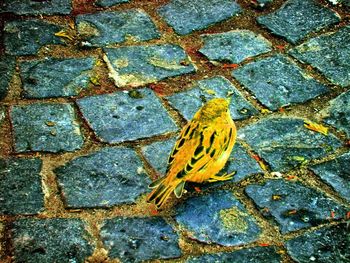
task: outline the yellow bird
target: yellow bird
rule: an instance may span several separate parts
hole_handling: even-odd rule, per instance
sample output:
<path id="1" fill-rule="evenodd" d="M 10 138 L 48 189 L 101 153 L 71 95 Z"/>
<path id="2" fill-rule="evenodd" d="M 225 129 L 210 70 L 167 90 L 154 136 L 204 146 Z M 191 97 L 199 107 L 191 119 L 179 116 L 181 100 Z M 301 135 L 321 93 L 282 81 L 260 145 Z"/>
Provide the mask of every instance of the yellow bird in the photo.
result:
<path id="1" fill-rule="evenodd" d="M 168 159 L 168 164 L 165 176 L 151 183 L 149 187 L 154 188 L 147 198 L 147 202 L 154 202 L 157 208 L 161 207 L 173 191 L 176 197 L 180 198 L 183 192 L 184 186 L 187 181 L 196 183 L 222 181 L 232 179 L 233 173 L 220 176 L 216 175 L 224 166 L 229 157 L 236 140 L 236 128 L 229 111 L 229 100 L 222 98 L 216 98 L 209 101 L 198 110 L 191 121 L 188 122 L 183 128 Z"/>

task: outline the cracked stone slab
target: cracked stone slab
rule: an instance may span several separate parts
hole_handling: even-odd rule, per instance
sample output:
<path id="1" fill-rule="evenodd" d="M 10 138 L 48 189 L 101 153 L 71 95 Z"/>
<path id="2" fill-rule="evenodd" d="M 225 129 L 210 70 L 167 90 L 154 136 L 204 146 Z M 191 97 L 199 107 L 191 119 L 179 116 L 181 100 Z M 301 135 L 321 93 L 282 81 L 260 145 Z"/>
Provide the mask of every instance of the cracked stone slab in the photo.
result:
<path id="1" fill-rule="evenodd" d="M 237 251 L 231 252 L 218 253 L 210 254 L 205 255 L 196 257 L 190 257 L 185 263 L 199 263 L 228 262 L 251 263 L 255 262 L 258 263 L 281 263 L 282 261 L 281 255 L 277 254 L 275 247 L 252 247 L 254 248 L 242 249 Z"/>
<path id="2" fill-rule="evenodd" d="M 0 214 L 9 215 L 27 214 L 26 215 L 41 213 L 44 209 L 44 196 L 41 185 L 41 178 L 40 174 L 42 165 L 42 161 L 37 158 L 32 159 L 16 158 L 10 159 L 0 159 Z"/>
<path id="3" fill-rule="evenodd" d="M 7 54 L 20 56 L 23 55 L 36 55 L 40 48 L 45 45 L 52 44 L 65 44 L 59 37 L 53 35 L 63 29 L 62 27 L 42 20 L 34 19 L 29 19 L 27 20 L 22 20 L 6 22 L 4 29 L 4 39 L 5 51 Z"/>
<path id="4" fill-rule="evenodd" d="M 319 4 L 313 0 L 289 0 L 283 4 L 281 8 L 274 12 L 257 18 L 258 23 L 266 27 L 275 34 L 283 37 L 289 42 L 294 44 L 305 37 L 312 32 L 316 32 L 323 28 L 338 22 L 340 21 L 340 16 L 335 12 Z"/>
<path id="5" fill-rule="evenodd" d="M 340 130 L 341 131 L 346 133 L 347 137 L 349 137 L 350 139 L 350 91 L 347 91 L 329 102 L 330 106 L 323 110 L 320 114 L 323 118 L 323 121 L 328 124 Z"/>
<path id="6" fill-rule="evenodd" d="M 71 0 L 52 0 L 48 1 L 44 0 L 4 0 L 2 4 L 0 4 L 0 12 L 11 12 L 20 15 L 44 15 L 65 14 L 70 14 L 72 7 Z"/>
<path id="7" fill-rule="evenodd" d="M 76 22 L 78 31 L 83 40 L 85 45 L 96 46 L 104 46 L 112 44 L 125 42 L 126 40 L 143 41 L 159 38 L 160 34 L 155 25 L 147 13 L 140 9 L 130 9 L 132 10 L 108 12 L 102 12 L 90 14 L 77 15 Z"/>
<path id="8" fill-rule="evenodd" d="M 151 182 L 144 169 L 141 161 L 133 149 L 121 147 L 116 148 L 106 148 L 85 156 L 78 157 L 62 166 L 55 169 L 55 173 L 62 191 L 66 206 L 70 208 L 76 208 L 109 207 L 119 204 L 130 204 L 135 203 L 136 199 L 148 191 L 148 186 Z"/>
<path id="9" fill-rule="evenodd" d="M 350 236 L 349 225 L 345 223 L 337 225 L 325 227 L 312 232 L 309 232 L 287 241 L 286 243 L 287 251 L 295 261 L 302 263 L 313 262 L 325 263 L 334 262 L 350 262 L 350 253 L 348 248 L 350 247 Z"/>
<path id="10" fill-rule="evenodd" d="M 290 59 L 281 55 L 275 55 L 244 65 L 244 66 L 233 71 L 232 74 L 237 80 L 254 94 L 259 101 L 271 110 L 276 110 L 284 106 L 297 103 L 303 103 L 329 91 L 327 87 L 309 76 Z"/>
<path id="11" fill-rule="evenodd" d="M 144 89 L 134 90 L 127 92 L 117 92 L 112 94 L 100 95 L 82 98 L 77 101 L 79 107 L 84 117 L 92 128 L 97 136 L 104 142 L 113 143 L 136 140 L 137 139 L 146 138 L 177 130 L 177 126 L 171 118 L 161 103 L 159 99 L 152 90 L 145 88 Z"/>
<path id="12" fill-rule="evenodd" d="M 350 66 L 349 62 L 350 50 L 350 26 L 346 26 L 335 32 L 327 33 L 317 37 L 313 38 L 289 51 L 290 54 L 302 62 L 309 64 L 321 71 L 332 83 L 345 87 L 350 85 Z"/>
<path id="13" fill-rule="evenodd" d="M 313 172 L 317 174 L 320 178 L 328 184 L 337 192 L 346 199 L 350 201 L 350 173 L 349 169 L 350 159 L 350 153 L 346 153 L 335 159 L 315 165 L 310 168 Z"/>
<path id="14" fill-rule="evenodd" d="M 93 246 L 90 241 L 92 238 L 86 230 L 87 226 L 79 219 L 56 218 L 54 219 L 36 219 L 27 218 L 23 219 L 19 219 L 14 222 L 12 228 L 12 241 L 14 257 L 15 262 L 26 262 L 30 263 L 45 262 L 79 262 L 83 263 L 93 252 Z"/>
<path id="15" fill-rule="evenodd" d="M 225 246 L 230 246 L 246 244 L 254 241 L 258 239 L 261 231 L 254 218 L 249 214 L 241 203 L 234 197 L 232 192 L 220 190 L 212 193 L 190 198 L 181 203 L 176 210 L 176 220 L 182 229 L 186 230 L 188 236 L 201 242 L 211 244 L 213 243 Z"/>
<path id="16" fill-rule="evenodd" d="M 229 159 L 221 173 L 228 172 L 226 173 L 236 172 L 234 176 L 230 181 L 238 182 L 244 179 L 253 174 L 263 173 L 260 167 L 254 159 L 252 159 L 240 143 L 236 142 Z M 166 169 L 168 162 L 168 158 L 175 143 L 176 139 L 174 137 L 167 140 L 153 143 L 149 145 L 141 147 L 141 150 L 146 159 L 151 165 L 161 176 L 165 175 Z"/>
<path id="17" fill-rule="evenodd" d="M 158 12 L 163 19 L 174 29 L 177 34 L 181 35 L 185 35 L 197 30 L 205 29 L 209 26 L 227 19 L 239 14 L 241 10 L 240 6 L 234 0 L 194 0 L 190 1 L 182 0 L 171 0 L 169 3 L 159 8 Z"/>
<path id="18" fill-rule="evenodd" d="M 13 133 L 15 144 L 15 152 L 21 152 L 36 151 L 51 152 L 55 153 L 63 151 L 73 151 L 81 148 L 83 144 L 84 140 L 80 127 L 76 120 L 74 109 L 69 103 L 54 103 L 50 104 L 46 103 L 34 103 L 29 105 L 24 105 L 12 106 L 10 112 L 10 117 L 13 128 Z"/>
<path id="19" fill-rule="evenodd" d="M 98 0 L 94 3 L 97 5 L 103 7 L 110 7 L 118 4 L 130 2 L 130 0 Z"/>
<path id="20" fill-rule="evenodd" d="M 265 217 L 274 219 L 277 223 L 282 234 L 314 226 L 334 220 L 345 218 L 347 212 L 347 208 L 315 189 L 305 186 L 298 182 L 291 182 L 280 179 L 278 180 L 269 180 L 263 185 L 248 185 L 245 190 L 249 197 L 253 199 L 253 200 Z"/>
<path id="21" fill-rule="evenodd" d="M 229 106 L 231 114 L 232 119 L 237 120 L 245 119 L 258 113 L 255 107 L 243 97 L 243 96 L 235 87 L 230 81 L 220 75 L 215 77 L 198 81 L 196 85 L 186 91 L 177 93 L 173 95 L 167 97 L 167 99 L 173 107 L 179 111 L 187 120 L 191 120 L 195 114 L 204 103 L 206 101 L 216 97 L 231 98 L 230 106 Z"/>
<path id="22" fill-rule="evenodd" d="M 267 118 L 247 126 L 239 130 L 237 137 L 247 142 L 258 155 L 267 161 L 273 171 L 286 171 L 302 165 L 311 160 L 326 156 L 332 153 L 336 149 L 340 147 L 341 143 L 334 135 L 330 134 L 327 136 L 310 130 L 305 127 L 303 119 L 295 118 Z"/>
<path id="23" fill-rule="evenodd" d="M 90 72 L 93 68 L 96 60 L 92 58 L 83 58 L 61 59 L 50 58 L 43 60 L 33 60 L 20 63 L 20 73 L 23 85 L 24 95 L 27 98 L 41 98 L 64 97 L 74 96 L 79 94 L 82 90 L 87 88 L 89 83 L 91 72 Z"/>
<path id="24" fill-rule="evenodd" d="M 123 87 L 127 86 L 136 87 L 155 82 L 167 78 L 195 72 L 196 68 L 189 57 L 181 47 L 177 45 L 164 44 L 160 45 L 134 46 L 115 48 L 105 48 L 104 50 L 106 54 L 104 58 L 108 66 L 110 73 L 110 77 L 114 80 L 116 87 Z"/>
<path id="25" fill-rule="evenodd" d="M 15 70 L 16 62 L 15 57 L 10 56 L 6 56 L 4 55 L 5 56 L 0 56 L 0 76 L 1 74 L 0 83 L 0 100 L 1 100 L 6 97 L 8 92 L 9 86 L 11 80 Z"/>
<path id="26" fill-rule="evenodd" d="M 237 64 L 249 58 L 271 51 L 271 43 L 261 35 L 256 34 L 249 30 L 234 30 L 222 33 L 214 34 L 210 34 L 200 35 L 204 43 L 203 47 L 199 51 L 204 55 L 211 61 L 218 62 L 216 61 L 223 62 L 228 61 L 228 62 Z"/>
<path id="27" fill-rule="evenodd" d="M 109 252 L 109 257 L 114 259 L 117 258 L 121 260 L 121 262 L 139 262 L 147 260 L 156 260 L 176 258 L 181 256 L 181 251 L 178 244 L 179 238 L 173 228 L 163 219 L 159 217 L 147 218 L 140 218 L 134 217 L 132 218 L 119 217 L 105 220 L 101 230 L 101 237 L 104 245 Z"/>

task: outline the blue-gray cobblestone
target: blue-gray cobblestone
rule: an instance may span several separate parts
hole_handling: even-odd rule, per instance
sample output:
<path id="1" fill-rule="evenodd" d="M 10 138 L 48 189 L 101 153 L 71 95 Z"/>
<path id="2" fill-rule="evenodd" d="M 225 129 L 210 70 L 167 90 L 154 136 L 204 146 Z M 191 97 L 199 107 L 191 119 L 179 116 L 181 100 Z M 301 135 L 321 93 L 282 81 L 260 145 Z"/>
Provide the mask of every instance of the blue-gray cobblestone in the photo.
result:
<path id="1" fill-rule="evenodd" d="M 304 126 L 304 120 L 297 118 L 266 118 L 256 123 L 247 126 L 239 130 L 238 135 L 239 138 L 246 141 L 252 148 L 257 153 L 264 159 L 267 161 L 273 171 L 286 171 L 304 164 L 311 160 L 322 157 L 332 153 L 336 149 L 340 147 L 341 143 L 334 135 L 330 134 L 327 136 L 308 129 Z"/>
<path id="2" fill-rule="evenodd" d="M 79 107 L 84 117 L 88 122 L 98 137 L 103 141 L 110 143 L 116 143 L 124 141 L 129 141 L 139 139 L 170 132 L 176 131 L 177 127 L 153 91 L 147 88 L 138 90 L 134 90 L 127 92 L 118 92 L 111 94 L 100 95 L 82 98 L 77 101 Z"/>
<path id="3" fill-rule="evenodd" d="M 96 5 L 104 7 L 108 7 L 123 3 L 126 3 L 130 1 L 131 0 L 97 0 L 95 3 Z"/>
<path id="4" fill-rule="evenodd" d="M 13 133 L 15 144 L 15 151 L 18 152 L 39 151 L 48 152 L 73 151 L 81 148 L 84 141 L 83 135 L 81 133 L 79 124 L 77 122 L 74 108 L 68 103 L 35 103 L 28 105 L 19 105 L 11 107 L 10 116 L 13 128 Z"/>
<path id="5" fill-rule="evenodd" d="M 117 48 L 105 48 L 104 50 L 106 54 L 105 59 L 109 67 L 111 77 L 113 78 L 117 87 L 121 87 L 130 86 L 135 87 L 159 81 L 167 78 L 195 72 L 196 68 L 184 50 L 179 45 L 164 44 L 162 45 L 136 46 L 132 46 Z"/>
<path id="6" fill-rule="evenodd" d="M 346 133 L 347 137 L 349 137 L 350 139 L 350 91 L 347 91 L 329 102 L 330 106 L 323 110 L 320 115 L 323 117 L 325 123 L 326 123 Z"/>
<path id="7" fill-rule="evenodd" d="M 155 25 L 147 13 L 140 9 L 132 9 L 125 11 L 104 12 L 78 15 L 76 19 L 77 27 L 78 31 L 81 36 L 84 45 L 101 46 L 124 42 L 128 39 L 131 39 L 138 42 L 159 38 L 160 34 Z"/>
<path id="8" fill-rule="evenodd" d="M 276 248 L 272 247 L 252 247 L 254 248 L 242 249 L 237 251 L 211 254 L 207 254 L 202 256 L 194 257 L 190 257 L 185 263 L 218 263 L 224 262 L 255 263 L 278 263 L 282 262 L 281 255 L 276 253 Z"/>
<path id="9" fill-rule="evenodd" d="M 8 93 L 9 85 L 13 75 L 15 68 L 16 62 L 14 57 L 10 56 L 0 56 L 0 76 L 1 74 L 0 83 L 0 100 L 1 100 L 6 97 L 7 93 Z"/>
<path id="10" fill-rule="evenodd" d="M 190 89 L 186 91 L 177 93 L 167 97 L 167 99 L 173 107 L 177 109 L 187 120 L 191 120 L 195 114 L 203 104 L 206 101 L 216 97 L 231 98 L 230 107 L 231 116 L 234 120 L 238 120 L 245 119 L 249 117 L 258 113 L 258 112 L 252 104 L 246 100 L 230 81 L 220 75 L 215 77 L 198 81 L 196 85 Z"/>
<path id="11" fill-rule="evenodd" d="M 207 34 L 201 36 L 203 40 L 204 44 L 202 48 L 198 51 L 207 56 L 210 61 L 216 61 L 223 62 L 227 61 L 231 63 L 239 63 L 243 61 L 248 58 L 255 56 L 271 51 L 271 43 L 261 35 L 256 34 L 249 30 L 234 30 L 232 31 L 215 34 Z"/>
<path id="12" fill-rule="evenodd" d="M 287 251 L 296 262 L 305 263 L 313 262 L 322 263 L 337 262 L 341 263 L 350 262 L 350 253 L 348 248 L 350 247 L 350 238 L 349 223 L 344 223 L 338 225 L 325 227 L 312 232 L 308 232 L 301 235 L 286 242 Z"/>
<path id="13" fill-rule="evenodd" d="M 315 165 L 311 167 L 311 170 L 317 174 L 323 180 L 328 184 L 344 198 L 350 201 L 350 172 L 349 168 L 350 160 L 350 153 L 346 153 L 332 160 Z"/>
<path id="14" fill-rule="evenodd" d="M 23 214 L 36 214 L 44 210 L 44 194 L 41 185 L 41 178 L 40 174 L 42 166 L 42 161 L 38 159 L 11 158 L 13 159 L 0 159 L 0 214 L 14 215 Z"/>
<path id="15" fill-rule="evenodd" d="M 6 22 L 4 29 L 4 38 L 5 52 L 8 54 L 20 56 L 21 55 L 36 55 L 40 48 L 45 45 L 52 44 L 65 44 L 59 37 L 53 35 L 63 29 L 61 28 L 63 27 L 42 20 L 34 19 L 29 19 L 27 20 L 22 20 Z"/>
<path id="16" fill-rule="evenodd" d="M 117 258 L 121 260 L 121 262 L 140 262 L 146 260 L 159 260 L 163 259 L 176 258 L 181 256 L 181 251 L 178 244 L 178 236 L 169 224 L 163 219 L 159 217 L 147 218 L 132 218 L 119 217 L 105 220 L 101 230 L 101 237 L 105 247 L 109 250 L 109 257 L 113 259 Z"/>
<path id="17" fill-rule="evenodd" d="M 28 0 L 4 0 L 0 5 L 0 12 L 12 12 L 19 15 L 37 15 L 41 14 L 43 15 L 64 14 L 69 14 L 72 9 L 72 5 L 71 0 L 52 0 L 48 1 Z"/>
<path id="18" fill-rule="evenodd" d="M 329 80 L 335 84 L 345 87 L 350 86 L 350 65 L 348 60 L 350 55 L 350 26 L 346 26 L 335 32 L 327 33 L 323 35 L 313 38 L 291 50 L 289 53 L 304 63 L 310 64 L 322 72 Z"/>
<path id="19" fill-rule="evenodd" d="M 61 59 L 49 58 L 44 60 L 35 60 L 22 62 L 20 65 L 21 70 L 20 72 L 22 80 L 24 92 L 24 96 L 27 98 L 41 98 L 64 97 L 77 95 L 84 89 L 88 87 L 91 71 L 96 60 L 92 58 L 83 58 Z"/>
<path id="20" fill-rule="evenodd" d="M 157 172 L 161 175 L 165 175 L 166 170 L 169 156 L 174 146 L 176 139 L 177 138 L 173 137 L 169 139 L 164 141 L 156 142 L 153 143 L 142 147 L 141 150 L 143 154 L 147 160 Z"/>
<path id="21" fill-rule="evenodd" d="M 294 44 L 312 32 L 316 32 L 325 27 L 340 21 L 340 16 L 335 12 L 330 9 L 326 8 L 319 4 L 314 0 L 289 0 L 283 4 L 281 8 L 274 12 L 257 18 L 258 23 L 265 26 L 275 34 L 284 37 L 290 42 Z"/>
<path id="22" fill-rule="evenodd" d="M 159 8 L 158 11 L 163 18 L 175 31 L 177 33 L 181 35 L 189 34 L 195 30 L 200 30 L 218 22 L 225 20 L 238 14 L 242 11 L 240 7 L 234 0 L 194 0 L 190 1 L 182 0 L 171 0 L 169 3 Z"/>
<path id="23" fill-rule="evenodd" d="M 269 180 L 262 185 L 248 185 L 245 190 L 249 197 L 252 198 L 265 217 L 274 219 L 277 223 L 282 233 L 286 233 L 328 222 L 332 220 L 342 219 L 346 216 L 347 208 L 336 201 L 331 199 L 321 192 L 317 190 L 307 187 L 298 182 L 294 182 L 286 181 L 282 179 L 276 180 Z"/>
<path id="24" fill-rule="evenodd" d="M 27 218 L 17 220 L 13 223 L 12 230 L 14 257 L 14 262 L 25 262 L 29 263 L 48 262 L 86 262 L 87 257 L 91 256 L 93 252 L 93 246 L 89 240 L 91 237 L 87 231 L 85 230 L 87 226 L 79 219 L 53 218 L 55 219 L 38 219 Z"/>
<path id="25" fill-rule="evenodd" d="M 271 110 L 276 110 L 281 107 L 296 103 L 300 103 L 305 102 L 329 91 L 325 86 L 308 75 L 301 69 L 290 59 L 282 55 L 278 54 L 271 57 L 266 58 L 247 64 L 244 66 L 233 71 L 232 74 L 235 78 L 255 95 L 258 100 Z"/>
<path id="26" fill-rule="evenodd" d="M 187 230 L 187 234 L 193 239 L 209 244 L 213 243 L 225 246 L 230 246 L 246 244 L 257 240 L 261 232 L 260 228 L 256 223 L 255 219 L 248 213 L 240 202 L 234 197 L 232 192 L 226 191 L 217 191 L 212 193 L 190 198 L 182 202 L 177 208 L 175 217 L 180 227 Z"/>
<path id="27" fill-rule="evenodd" d="M 55 172 L 65 201 L 65 205 L 70 208 L 80 208 L 85 207 L 89 208 L 96 207 L 109 207 L 119 204 L 131 204 L 135 202 L 138 197 L 148 191 L 148 186 L 151 182 L 144 170 L 141 160 L 132 149 L 122 148 L 106 148 L 85 156 L 79 157 L 65 164 L 65 165 L 55 169 Z"/>

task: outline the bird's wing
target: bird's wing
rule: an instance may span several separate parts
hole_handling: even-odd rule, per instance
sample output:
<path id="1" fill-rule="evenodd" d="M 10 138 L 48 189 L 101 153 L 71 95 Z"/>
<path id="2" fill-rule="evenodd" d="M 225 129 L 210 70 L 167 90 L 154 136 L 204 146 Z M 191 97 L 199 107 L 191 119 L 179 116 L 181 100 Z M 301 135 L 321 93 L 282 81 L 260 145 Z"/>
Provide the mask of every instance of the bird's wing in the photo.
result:
<path id="1" fill-rule="evenodd" d="M 172 181 L 172 180 L 181 179 L 185 181 L 194 175 L 199 176 L 206 171 L 207 168 L 221 156 L 230 143 L 232 129 L 225 129 L 219 128 L 214 125 L 208 126 L 204 126 L 200 123 L 195 121 L 190 121 L 183 129 L 169 157 L 167 171 L 167 180 Z"/>

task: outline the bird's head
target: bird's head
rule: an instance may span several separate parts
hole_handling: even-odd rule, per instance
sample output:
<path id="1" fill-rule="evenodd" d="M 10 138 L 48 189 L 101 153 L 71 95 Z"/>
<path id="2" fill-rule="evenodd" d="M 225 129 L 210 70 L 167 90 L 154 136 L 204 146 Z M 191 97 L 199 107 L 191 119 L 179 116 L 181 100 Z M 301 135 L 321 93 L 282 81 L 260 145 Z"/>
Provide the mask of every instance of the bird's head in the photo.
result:
<path id="1" fill-rule="evenodd" d="M 231 114 L 229 112 L 229 107 L 230 99 L 218 98 L 214 98 L 203 105 L 200 112 L 201 112 L 201 118 L 211 119 L 215 119 L 215 118 L 227 116 L 227 114 Z"/>

